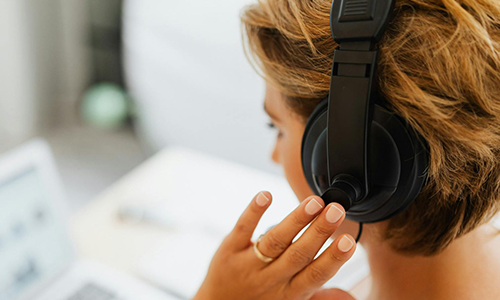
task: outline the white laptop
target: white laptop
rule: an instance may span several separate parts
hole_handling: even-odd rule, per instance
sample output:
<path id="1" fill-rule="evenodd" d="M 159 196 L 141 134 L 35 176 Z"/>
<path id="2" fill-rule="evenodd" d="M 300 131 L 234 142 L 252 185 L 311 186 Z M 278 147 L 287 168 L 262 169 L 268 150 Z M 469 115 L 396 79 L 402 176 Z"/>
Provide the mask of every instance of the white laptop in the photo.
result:
<path id="1" fill-rule="evenodd" d="M 176 299 L 132 277 L 95 262 L 78 259 L 75 254 L 68 231 L 66 220 L 67 216 L 66 204 L 50 150 L 47 144 L 41 140 L 35 140 L 0 157 L 0 300 L 85 300 L 136 299 L 140 300 L 153 299 L 157 300 Z"/>

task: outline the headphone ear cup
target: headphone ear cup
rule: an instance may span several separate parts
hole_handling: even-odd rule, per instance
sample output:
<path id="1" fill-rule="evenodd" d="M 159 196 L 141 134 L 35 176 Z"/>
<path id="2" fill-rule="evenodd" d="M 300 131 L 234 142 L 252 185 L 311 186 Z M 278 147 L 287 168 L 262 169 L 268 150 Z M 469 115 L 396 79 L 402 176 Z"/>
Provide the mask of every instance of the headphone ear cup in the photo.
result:
<path id="1" fill-rule="evenodd" d="M 366 223 L 382 221 L 396 215 L 407 207 L 416 198 L 422 187 L 428 162 L 427 154 L 419 139 L 413 129 L 401 118 L 379 105 L 375 105 L 369 144 L 368 160 L 371 185 L 369 194 L 362 200 L 354 203 L 347 213 L 346 217 L 354 221 Z M 301 151 L 303 171 L 309 185 L 315 194 L 322 195 L 330 186 L 328 180 L 327 145 L 326 141 L 327 133 L 327 99 L 325 99 L 315 109 L 308 120 L 303 137 Z"/>
<path id="2" fill-rule="evenodd" d="M 326 138 L 326 134 L 327 122 L 326 115 L 328 104 L 328 98 L 325 98 L 319 103 L 311 114 L 306 125 L 302 140 L 301 155 L 302 165 L 305 177 L 310 187 L 316 195 L 322 195 L 325 190 L 330 186 L 328 179 L 327 151 Z"/>
<path id="3" fill-rule="evenodd" d="M 323 130 L 319 137 L 316 141 L 313 150 L 311 165 L 314 182 L 318 191 L 320 191 L 322 195 L 330 186 L 328 179 L 328 173 L 327 160 L 327 131 Z"/>

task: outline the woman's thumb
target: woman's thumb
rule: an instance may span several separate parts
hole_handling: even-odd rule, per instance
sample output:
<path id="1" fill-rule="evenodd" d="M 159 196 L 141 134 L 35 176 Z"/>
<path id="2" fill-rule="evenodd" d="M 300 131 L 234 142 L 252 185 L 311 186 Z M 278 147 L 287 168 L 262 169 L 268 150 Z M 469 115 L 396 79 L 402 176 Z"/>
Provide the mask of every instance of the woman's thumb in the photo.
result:
<path id="1" fill-rule="evenodd" d="M 356 300 L 352 295 L 345 291 L 337 288 L 333 288 L 331 289 L 323 289 L 318 291 L 314 294 L 310 300 Z"/>

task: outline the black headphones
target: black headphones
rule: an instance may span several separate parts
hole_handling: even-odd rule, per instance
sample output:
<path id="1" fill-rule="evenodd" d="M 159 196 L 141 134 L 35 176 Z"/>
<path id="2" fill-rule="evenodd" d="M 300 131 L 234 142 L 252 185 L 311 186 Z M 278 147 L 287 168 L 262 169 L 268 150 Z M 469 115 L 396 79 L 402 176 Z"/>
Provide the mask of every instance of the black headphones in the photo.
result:
<path id="1" fill-rule="evenodd" d="M 310 187 L 316 194 L 321 196 L 325 203 L 339 202 L 346 210 L 346 218 L 360 223 L 359 239 L 362 223 L 378 222 L 393 217 L 408 207 L 420 192 L 426 177 L 425 173 L 428 165 L 428 153 L 426 143 L 406 121 L 390 111 L 384 106 L 385 100 L 378 92 L 377 75 L 377 63 L 378 51 L 374 45 L 379 41 L 393 16 L 395 0 L 333 0 L 331 9 L 330 22 L 333 38 L 339 45 L 334 52 L 330 89 L 328 97 L 321 101 L 308 119 L 302 142 L 301 156 L 304 173 Z"/>

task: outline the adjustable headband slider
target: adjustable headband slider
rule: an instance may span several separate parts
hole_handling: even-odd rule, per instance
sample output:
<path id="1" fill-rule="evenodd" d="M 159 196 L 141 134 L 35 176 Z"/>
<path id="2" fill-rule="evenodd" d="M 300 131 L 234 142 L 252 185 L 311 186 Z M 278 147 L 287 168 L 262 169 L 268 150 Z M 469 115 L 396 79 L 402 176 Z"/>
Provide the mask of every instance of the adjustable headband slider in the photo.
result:
<path id="1" fill-rule="evenodd" d="M 392 17 L 395 4 L 395 0 L 334 0 L 332 4 L 330 21 L 332 34 L 337 43 L 344 41 L 379 41 Z"/>
<path id="2" fill-rule="evenodd" d="M 366 0 L 343 0 L 342 3 L 340 12 L 338 18 L 340 23 L 341 22 L 360 21 L 364 21 L 373 20 L 374 8 L 374 1 Z"/>
<path id="3" fill-rule="evenodd" d="M 376 64 L 377 50 L 373 51 L 358 51 L 338 49 L 334 51 L 334 60 L 332 76 L 360 77 L 369 78 L 372 67 Z"/>
<path id="4" fill-rule="evenodd" d="M 350 186 L 343 189 L 340 185 L 328 193 L 342 199 L 348 206 L 368 195 L 370 190 L 370 186 L 368 154 L 368 147 L 370 139 L 370 130 L 373 117 L 373 109 L 376 77 L 375 73 L 378 50 L 367 52 L 337 49 L 334 53 L 333 65 L 328 104 L 327 130 L 328 176 L 331 187 L 342 178 L 351 177 L 355 180 L 340 180 Z M 338 188 L 343 190 L 341 198 Z"/>

